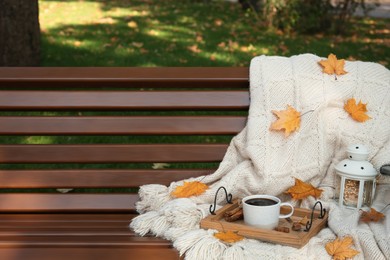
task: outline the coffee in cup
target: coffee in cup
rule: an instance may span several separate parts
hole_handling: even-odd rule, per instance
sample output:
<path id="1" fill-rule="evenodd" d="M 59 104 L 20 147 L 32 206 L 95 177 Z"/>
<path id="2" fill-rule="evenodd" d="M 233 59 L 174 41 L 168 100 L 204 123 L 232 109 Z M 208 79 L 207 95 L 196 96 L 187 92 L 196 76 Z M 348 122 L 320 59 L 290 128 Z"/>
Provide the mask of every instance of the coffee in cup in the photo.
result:
<path id="1" fill-rule="evenodd" d="M 293 206 L 289 203 L 282 203 L 280 199 L 274 196 L 270 195 L 251 195 L 251 196 L 244 197 L 242 201 L 244 217 L 244 222 L 248 225 L 254 226 L 259 228 L 268 229 L 273 229 L 277 227 L 279 222 L 279 218 L 286 218 L 291 217 L 294 211 Z M 280 206 L 289 206 L 291 209 L 291 213 L 284 215 L 280 213 Z"/>

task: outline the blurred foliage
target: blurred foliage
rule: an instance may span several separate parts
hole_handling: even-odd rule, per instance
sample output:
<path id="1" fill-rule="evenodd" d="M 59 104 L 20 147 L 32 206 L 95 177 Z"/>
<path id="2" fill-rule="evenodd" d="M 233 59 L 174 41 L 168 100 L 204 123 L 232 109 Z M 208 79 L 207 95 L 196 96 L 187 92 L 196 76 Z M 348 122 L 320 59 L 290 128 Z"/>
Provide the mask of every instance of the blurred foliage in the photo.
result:
<path id="1" fill-rule="evenodd" d="M 366 5 L 366 0 L 239 0 L 244 9 L 249 9 L 260 15 L 260 19 L 267 26 L 271 26 L 284 31 L 294 31 L 302 33 L 314 33 L 320 31 L 330 31 L 339 34 L 344 33 L 351 21 L 353 15 L 358 7 L 359 7 L 366 13 L 372 9 L 372 5 Z M 376 0 L 372 3 L 379 5 L 379 0 Z"/>

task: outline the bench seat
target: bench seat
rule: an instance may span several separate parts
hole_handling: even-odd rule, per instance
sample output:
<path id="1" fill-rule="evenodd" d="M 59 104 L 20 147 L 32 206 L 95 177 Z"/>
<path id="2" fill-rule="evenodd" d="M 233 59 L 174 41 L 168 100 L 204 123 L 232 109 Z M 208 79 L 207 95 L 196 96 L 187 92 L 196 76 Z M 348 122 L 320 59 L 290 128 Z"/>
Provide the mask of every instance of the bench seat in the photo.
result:
<path id="1" fill-rule="evenodd" d="M 248 68 L 0 68 L 0 259 L 14 260 L 23 259 L 67 259 L 179 259 L 179 255 L 170 242 L 153 236 L 138 237 L 129 227 L 130 220 L 137 215 L 135 204 L 138 199 L 138 187 L 147 184 L 158 184 L 169 185 L 171 182 L 212 173 L 223 158 L 231 138 L 245 126 L 249 103 L 248 80 Z M 58 188 L 75 189 L 65 194 L 57 192 Z M 159 163 L 170 163 L 165 170 Z"/>
<path id="2" fill-rule="evenodd" d="M 158 238 L 149 236 L 141 237 L 135 235 L 133 231 L 128 228 L 129 222 L 136 214 L 126 213 L 124 214 L 5 214 L 1 216 L 0 225 L 0 259 L 101 259 L 140 259 L 145 256 L 148 259 L 178 259 L 178 253 L 172 247 L 171 242 Z"/>

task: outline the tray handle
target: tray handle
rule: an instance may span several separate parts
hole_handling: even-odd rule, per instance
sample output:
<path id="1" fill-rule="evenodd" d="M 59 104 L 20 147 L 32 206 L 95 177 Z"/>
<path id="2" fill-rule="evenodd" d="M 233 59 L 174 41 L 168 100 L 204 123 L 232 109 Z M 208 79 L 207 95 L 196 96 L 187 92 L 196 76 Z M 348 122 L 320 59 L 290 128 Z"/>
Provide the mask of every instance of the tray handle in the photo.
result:
<path id="1" fill-rule="evenodd" d="M 326 209 L 324 208 L 323 207 L 321 202 L 319 201 L 317 201 L 314 205 L 312 209 L 310 221 L 309 220 L 306 224 L 306 229 L 303 231 L 308 232 L 311 228 L 314 216 L 314 212 L 317 205 L 319 204 L 320 206 L 320 214 L 318 218 L 321 219 L 323 219 L 326 213 Z"/>
<path id="2" fill-rule="evenodd" d="M 209 211 L 212 215 L 216 215 L 215 213 L 217 201 L 217 196 L 220 190 L 222 189 L 224 190 L 227 203 L 232 204 L 232 195 L 230 192 L 228 195 L 226 188 L 222 186 L 220 187 L 219 187 L 215 195 L 214 202 L 214 204 L 212 205 L 210 205 Z"/>

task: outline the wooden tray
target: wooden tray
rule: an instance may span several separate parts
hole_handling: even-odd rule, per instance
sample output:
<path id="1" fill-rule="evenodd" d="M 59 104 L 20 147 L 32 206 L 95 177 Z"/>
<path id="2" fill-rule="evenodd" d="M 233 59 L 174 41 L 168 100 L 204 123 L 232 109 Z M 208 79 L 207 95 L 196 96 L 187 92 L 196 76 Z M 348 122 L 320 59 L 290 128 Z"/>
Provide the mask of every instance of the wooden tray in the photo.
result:
<path id="1" fill-rule="evenodd" d="M 313 221 L 309 231 L 304 231 L 305 227 L 303 224 L 301 231 L 295 231 L 291 230 L 292 222 L 298 222 L 306 216 L 310 222 L 312 211 L 311 209 L 298 208 L 294 208 L 293 216 L 289 218 L 293 221 L 289 221 L 285 219 L 280 219 L 278 227 L 287 227 L 291 229 L 289 233 L 280 232 L 275 230 L 267 230 L 246 225 L 243 220 L 238 220 L 234 222 L 228 222 L 224 220 L 224 213 L 238 207 L 238 199 L 232 204 L 228 204 L 216 211 L 216 215 L 211 215 L 201 220 L 200 226 L 204 229 L 215 229 L 221 231 L 232 231 L 245 237 L 289 246 L 300 248 L 304 245 L 323 228 L 326 226 L 328 217 L 327 211 L 322 219 L 318 218 L 321 215 L 319 210 L 315 210 L 313 213 Z M 290 211 L 290 207 L 281 208 L 281 213 L 285 214 Z"/>

